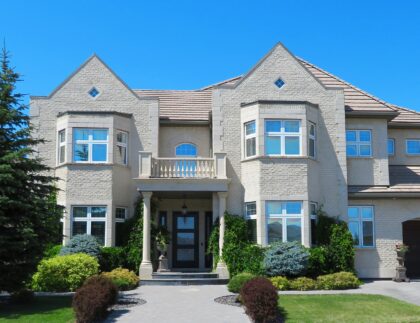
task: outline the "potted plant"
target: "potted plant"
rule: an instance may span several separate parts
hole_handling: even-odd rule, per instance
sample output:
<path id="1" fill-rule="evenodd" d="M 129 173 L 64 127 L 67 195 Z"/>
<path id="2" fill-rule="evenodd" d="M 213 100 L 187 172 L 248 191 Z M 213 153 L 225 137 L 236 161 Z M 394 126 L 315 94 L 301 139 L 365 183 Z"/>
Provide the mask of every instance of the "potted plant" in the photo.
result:
<path id="1" fill-rule="evenodd" d="M 166 227 L 160 226 L 157 229 L 156 238 L 156 242 L 157 248 L 160 252 L 161 254 L 159 257 L 159 263 L 158 272 L 162 272 L 169 271 L 168 264 L 168 260 L 166 256 L 167 252 L 168 245 L 170 241 L 170 234 Z"/>
<path id="2" fill-rule="evenodd" d="M 405 258 L 406 253 L 409 251 L 409 247 L 406 245 L 402 243 L 400 244 L 396 244 L 396 247 L 397 257 Z"/>

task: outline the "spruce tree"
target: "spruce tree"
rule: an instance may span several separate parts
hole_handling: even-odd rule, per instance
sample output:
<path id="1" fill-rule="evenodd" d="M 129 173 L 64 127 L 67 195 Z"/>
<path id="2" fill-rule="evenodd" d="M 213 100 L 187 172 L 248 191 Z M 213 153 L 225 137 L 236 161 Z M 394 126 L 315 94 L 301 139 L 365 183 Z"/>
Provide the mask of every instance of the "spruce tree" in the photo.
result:
<path id="1" fill-rule="evenodd" d="M 55 185 L 56 178 L 49 175 L 50 170 L 35 153 L 36 146 L 42 144 L 43 140 L 35 138 L 31 135 L 30 117 L 26 114 L 28 108 L 23 102 L 24 95 L 16 92 L 16 84 L 20 80 L 20 76 L 10 65 L 8 52 L 4 48 L 0 60 L 1 67 L 0 74 L 0 291 L 14 291 L 24 286 L 29 280 L 45 248 L 48 244 L 57 240 L 57 235 L 61 213 L 61 209 L 55 203 L 56 190 Z"/>

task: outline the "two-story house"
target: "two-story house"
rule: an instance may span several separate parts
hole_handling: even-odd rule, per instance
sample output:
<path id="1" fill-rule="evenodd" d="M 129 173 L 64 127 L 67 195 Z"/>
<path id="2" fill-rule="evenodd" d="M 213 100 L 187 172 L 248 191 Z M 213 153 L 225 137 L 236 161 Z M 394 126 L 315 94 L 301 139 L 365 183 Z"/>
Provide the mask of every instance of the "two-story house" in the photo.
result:
<path id="1" fill-rule="evenodd" d="M 356 267 L 360 277 L 389 278 L 394 276 L 396 264 L 395 244 L 403 241 L 410 245 L 412 255 L 407 261 L 408 273 L 412 275 L 420 275 L 420 175 L 420 114 L 385 102 L 317 67 L 296 57 L 279 43 L 245 75 L 197 90 L 180 91 L 131 89 L 102 61 L 95 55 L 90 58 L 47 97 L 32 96 L 30 112 L 36 135 L 48 141 L 39 147 L 39 154 L 60 179 L 58 203 L 65 206 L 63 224 L 64 244 L 75 234 L 92 234 L 107 247 L 119 244 L 119 224 L 134 214 L 134 202 L 142 195 L 144 205 L 143 260 L 139 270 L 141 278 L 150 278 L 152 274 L 150 228 L 152 220 L 167 226 L 172 235 L 168 255 L 170 268 L 176 270 L 190 268 L 204 270 L 211 268 L 211 261 L 205 251 L 210 231 L 215 219 L 220 218 L 221 245 L 223 244 L 224 212 L 246 216 L 253 226 L 256 243 L 264 245 L 277 241 L 299 241 L 306 246 L 312 246 L 311 232 L 316 222 L 316 209 L 321 206 L 330 216 L 338 216 L 348 222 L 356 247 Z M 220 262 L 216 268 L 222 278 L 227 274 L 224 264 Z M 151 199 L 158 201 L 156 214 L 151 214 Z"/>

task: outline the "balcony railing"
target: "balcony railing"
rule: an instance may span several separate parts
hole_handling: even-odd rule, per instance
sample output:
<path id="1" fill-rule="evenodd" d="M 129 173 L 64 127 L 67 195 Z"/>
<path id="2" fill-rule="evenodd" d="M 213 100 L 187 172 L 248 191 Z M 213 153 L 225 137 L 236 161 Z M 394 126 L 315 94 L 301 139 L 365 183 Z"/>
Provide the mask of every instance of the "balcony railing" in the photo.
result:
<path id="1" fill-rule="evenodd" d="M 147 177 L 152 178 L 226 178 L 226 154 L 222 153 L 215 153 L 213 158 L 153 158 L 151 152 L 139 151 L 139 177 L 143 178 Z"/>

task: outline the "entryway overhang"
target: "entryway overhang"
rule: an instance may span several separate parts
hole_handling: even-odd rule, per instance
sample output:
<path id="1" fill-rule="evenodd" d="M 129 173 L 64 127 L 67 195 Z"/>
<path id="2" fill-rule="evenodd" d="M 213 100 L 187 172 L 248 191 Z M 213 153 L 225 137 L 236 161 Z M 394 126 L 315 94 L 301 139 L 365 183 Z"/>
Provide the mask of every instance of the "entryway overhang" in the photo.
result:
<path id="1" fill-rule="evenodd" d="M 145 192 L 227 192 L 230 179 L 210 178 L 137 178 L 133 180 L 135 180 L 138 191 Z"/>

